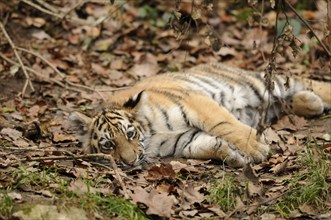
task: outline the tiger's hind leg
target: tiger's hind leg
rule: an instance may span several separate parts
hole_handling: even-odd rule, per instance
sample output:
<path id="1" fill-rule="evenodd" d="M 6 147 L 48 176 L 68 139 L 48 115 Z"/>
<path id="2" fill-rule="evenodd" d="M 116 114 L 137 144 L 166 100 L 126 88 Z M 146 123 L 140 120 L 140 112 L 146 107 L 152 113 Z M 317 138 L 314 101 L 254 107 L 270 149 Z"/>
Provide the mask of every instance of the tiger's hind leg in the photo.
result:
<path id="1" fill-rule="evenodd" d="M 294 114 L 301 116 L 307 117 L 316 116 L 322 114 L 325 109 L 326 107 L 327 109 L 326 103 L 324 103 L 322 99 L 317 95 L 314 92 L 306 90 L 307 91 L 302 91 L 298 92 L 292 96 L 291 103 L 291 107 L 292 109 Z"/>
<path id="2" fill-rule="evenodd" d="M 182 138 L 185 140 L 178 140 L 184 143 L 179 143 L 179 146 L 183 146 L 183 148 L 179 148 L 175 154 L 177 156 L 181 156 L 186 158 L 203 159 L 209 159 L 222 160 L 227 164 L 232 167 L 242 167 L 246 164 L 250 162 L 249 158 L 242 152 L 237 149 L 234 145 L 229 143 L 223 139 L 218 137 L 212 136 L 202 131 L 197 130 L 189 132 L 192 133 L 187 136 L 191 136 L 192 141 L 185 144 L 186 140 L 186 137 Z"/>

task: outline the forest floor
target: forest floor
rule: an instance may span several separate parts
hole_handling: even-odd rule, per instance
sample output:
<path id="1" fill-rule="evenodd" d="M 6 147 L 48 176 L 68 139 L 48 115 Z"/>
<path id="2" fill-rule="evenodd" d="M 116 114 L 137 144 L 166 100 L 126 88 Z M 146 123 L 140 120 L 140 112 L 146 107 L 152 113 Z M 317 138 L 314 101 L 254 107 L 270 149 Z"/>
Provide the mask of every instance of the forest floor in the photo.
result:
<path id="1" fill-rule="evenodd" d="M 114 169 L 84 157 L 81 146 L 77 141 L 67 118 L 71 111 L 78 110 L 92 115 L 104 104 L 102 100 L 118 88 L 130 86 L 136 81 L 163 72 L 175 71 L 208 62 L 222 62 L 246 69 L 263 71 L 272 57 L 275 34 L 276 11 L 266 2 L 261 18 L 261 5 L 250 7 L 245 4 L 232 4 L 222 1 L 215 5 L 201 5 L 182 2 L 178 7 L 183 18 L 168 23 L 169 18 L 176 9 L 175 3 L 171 4 L 164 1 L 135 5 L 130 1 L 81 1 L 58 0 L 51 3 L 40 1 L 18 1 L 0 2 L 0 20 L 3 27 L 0 32 L 0 219 L 223 219 L 281 219 L 285 218 L 310 219 L 331 219 L 331 112 L 312 119 L 307 119 L 293 115 L 285 116 L 267 130 L 266 135 L 271 144 L 273 155 L 265 162 L 240 169 L 233 169 L 218 161 L 169 158 L 154 163 L 147 167 L 128 170 Z M 308 30 L 292 10 L 288 9 L 277 18 L 280 26 L 286 23 L 285 15 L 294 28 L 293 32 L 300 43 L 300 50 L 294 58 L 295 45 L 284 46 L 282 54 L 276 54 L 277 69 L 280 74 L 300 76 L 330 82 L 331 78 L 329 57 L 316 39 L 308 37 Z M 305 5 L 295 4 L 295 9 L 310 25 L 319 38 L 323 38 L 325 31 L 326 1 L 315 1 Z M 25 74 L 14 51 L 14 46 L 27 72 Z M 27 78 L 28 74 L 31 79 L 31 87 Z"/>

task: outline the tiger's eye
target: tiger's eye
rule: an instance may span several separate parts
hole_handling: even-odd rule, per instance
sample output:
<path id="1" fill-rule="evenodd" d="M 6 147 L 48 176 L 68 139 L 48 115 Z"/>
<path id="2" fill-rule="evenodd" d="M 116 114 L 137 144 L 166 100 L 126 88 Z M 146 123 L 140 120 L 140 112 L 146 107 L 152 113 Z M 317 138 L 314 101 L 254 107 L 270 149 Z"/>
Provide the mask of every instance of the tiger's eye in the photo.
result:
<path id="1" fill-rule="evenodd" d="M 103 146 L 103 148 L 108 149 L 114 149 L 115 148 L 115 144 L 113 142 L 109 141 L 107 141 Z"/>
<path id="2" fill-rule="evenodd" d="M 135 133 L 133 132 L 135 131 L 128 131 L 127 133 L 127 137 L 128 139 L 132 139 L 133 138 Z"/>

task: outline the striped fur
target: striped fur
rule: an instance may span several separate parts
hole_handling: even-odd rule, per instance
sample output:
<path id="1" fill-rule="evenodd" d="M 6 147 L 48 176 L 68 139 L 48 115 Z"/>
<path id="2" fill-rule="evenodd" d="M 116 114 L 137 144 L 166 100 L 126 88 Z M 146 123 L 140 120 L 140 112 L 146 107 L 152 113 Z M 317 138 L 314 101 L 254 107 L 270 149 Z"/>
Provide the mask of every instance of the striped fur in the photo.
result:
<path id="1" fill-rule="evenodd" d="M 246 71 L 221 64 L 204 64 L 181 73 L 170 73 L 158 75 L 144 80 L 132 87 L 115 93 L 109 100 L 107 108 L 92 119 L 77 112 L 73 113 L 70 118 L 77 124 L 81 134 L 79 138 L 85 145 L 87 152 L 98 152 L 111 153 L 118 160 L 133 166 L 139 164 L 144 158 L 173 156 L 190 158 L 223 160 L 228 164 L 235 167 L 239 167 L 250 161 L 259 162 L 266 158 L 270 148 L 257 138 L 255 127 L 257 126 L 261 116 L 260 112 L 268 107 L 266 120 L 270 122 L 288 111 L 304 116 L 312 116 L 322 114 L 327 105 L 331 105 L 331 88 L 330 84 L 295 78 L 289 79 L 289 89 L 285 88 L 286 79 L 280 76 L 275 77 L 274 90 L 270 94 L 266 89 L 264 77 L 264 73 Z M 308 89 L 311 85 L 314 93 Z"/>

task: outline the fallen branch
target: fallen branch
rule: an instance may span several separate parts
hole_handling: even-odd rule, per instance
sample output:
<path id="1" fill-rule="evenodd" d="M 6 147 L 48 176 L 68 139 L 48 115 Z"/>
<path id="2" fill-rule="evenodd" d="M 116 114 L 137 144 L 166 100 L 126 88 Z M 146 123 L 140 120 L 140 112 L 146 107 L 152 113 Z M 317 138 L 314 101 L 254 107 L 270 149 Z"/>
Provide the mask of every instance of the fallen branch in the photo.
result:
<path id="1" fill-rule="evenodd" d="M 57 69 L 57 67 L 56 67 L 49 61 L 41 55 L 36 52 L 20 47 L 17 47 L 17 49 L 33 55 L 39 58 L 47 64 L 57 73 L 63 78 L 61 79 L 65 78 L 65 74 L 64 74 Z"/>
<path id="2" fill-rule="evenodd" d="M 35 90 L 32 84 L 29 74 L 27 72 L 25 65 L 24 65 L 20 56 L 18 52 L 17 53 L 17 48 L 8 34 L 4 26 L 0 20 L 0 27 L 5 36 L 13 50 L 16 57 L 19 63 L 20 68 L 21 67 L 26 79 L 26 81 L 23 87 L 22 91 L 22 95 L 23 97 L 25 93 L 28 85 L 29 85 L 32 91 L 36 91 Z"/>
<path id="3" fill-rule="evenodd" d="M 58 18 L 62 19 L 62 16 L 61 15 L 49 10 L 42 7 L 28 0 L 19 0 L 25 3 L 26 4 L 31 5 L 29 6 L 33 7 L 42 12 Z"/>
<path id="4" fill-rule="evenodd" d="M 63 20 L 74 8 L 73 9 L 69 9 L 69 13 L 65 12 L 64 14 L 60 13 L 56 8 L 57 12 L 54 12 L 55 8 L 45 3 L 41 3 L 41 1 L 38 1 L 38 3 L 43 5 L 45 7 L 43 7 L 28 0 L 19 0 L 30 6 L 44 13 L 52 16 L 61 20 Z M 93 23 L 77 18 L 70 18 L 72 17 L 65 19 L 70 22 L 76 23 L 80 25 L 93 25 Z"/>
<path id="5" fill-rule="evenodd" d="M 28 67 L 26 67 L 27 70 L 36 76 L 44 79 L 49 82 L 51 82 L 60 86 L 61 87 L 75 91 L 81 92 L 81 90 L 73 89 L 74 88 L 69 88 L 61 82 L 57 80 L 47 77 L 33 69 Z M 18 65 L 20 64 L 11 59 L 7 57 L 2 53 L 0 51 L 0 57 L 7 61 L 8 62 L 14 65 Z"/>
<path id="6" fill-rule="evenodd" d="M 69 14 L 84 2 L 86 0 L 81 0 L 78 2 L 68 10 L 62 15 L 62 20 L 66 18 L 68 15 Z"/>
<path id="7" fill-rule="evenodd" d="M 326 46 L 319 38 L 311 27 L 295 9 L 288 1 L 289 0 L 285 0 L 285 2 L 287 5 L 305 25 L 311 32 L 315 37 L 325 51 L 328 55 L 330 57 L 331 57 L 331 53 Z"/>
<path id="8" fill-rule="evenodd" d="M 58 70 L 56 66 L 55 66 L 48 60 L 41 55 L 36 52 L 21 47 L 17 47 L 16 49 L 33 55 L 39 58 L 47 64 L 48 64 L 50 68 L 54 70 L 55 72 L 61 76 L 62 80 L 63 80 L 69 85 L 73 87 L 80 88 L 84 89 L 85 90 L 97 93 L 103 100 L 106 100 L 104 96 L 100 93 L 100 91 L 94 89 L 87 86 L 71 82 L 65 79 L 65 74 Z M 58 81 L 53 79 L 49 79 L 59 85 L 62 83 Z M 63 85 L 64 84 L 61 84 L 65 87 L 67 87 Z"/>
<path id="9" fill-rule="evenodd" d="M 68 85 L 73 86 L 79 88 L 83 88 L 83 89 L 97 93 L 103 100 L 105 100 L 104 96 L 98 91 L 87 86 L 74 83 L 71 82 L 65 79 L 65 74 L 58 70 L 56 66 L 55 66 L 49 61 L 41 55 L 37 53 L 27 49 L 19 47 L 18 49 L 25 52 L 33 55 L 39 58 L 49 65 L 53 70 L 61 76 Z"/>
<path id="10" fill-rule="evenodd" d="M 48 3 L 44 0 L 37 0 L 35 1 L 39 3 L 37 4 L 39 4 L 50 11 L 52 11 L 54 13 L 59 14 L 61 11 L 57 8 Z"/>
<path id="11" fill-rule="evenodd" d="M 129 195 L 127 190 L 122 179 L 118 170 L 118 168 L 114 159 L 111 154 L 104 154 L 98 153 L 100 154 L 92 154 L 76 155 L 70 154 L 70 156 L 60 156 L 40 157 L 36 157 L 20 159 L 11 163 L 8 164 L 8 166 L 12 166 L 17 165 L 22 162 L 32 161 L 36 161 L 55 160 L 63 160 L 82 159 L 101 158 L 110 161 L 112 167 L 114 171 L 118 181 L 122 188 L 125 199 L 129 199 Z"/>

